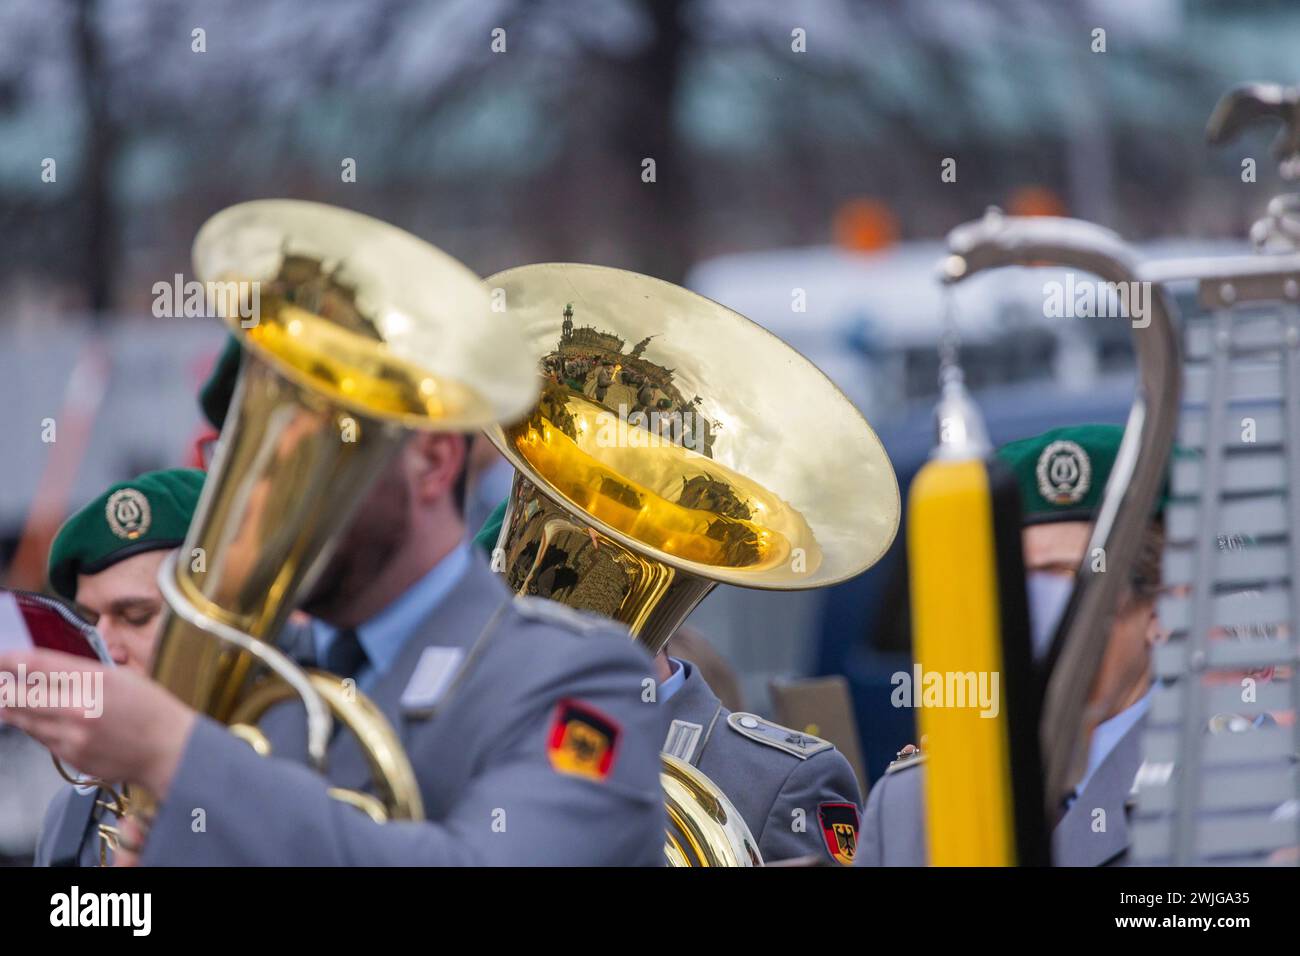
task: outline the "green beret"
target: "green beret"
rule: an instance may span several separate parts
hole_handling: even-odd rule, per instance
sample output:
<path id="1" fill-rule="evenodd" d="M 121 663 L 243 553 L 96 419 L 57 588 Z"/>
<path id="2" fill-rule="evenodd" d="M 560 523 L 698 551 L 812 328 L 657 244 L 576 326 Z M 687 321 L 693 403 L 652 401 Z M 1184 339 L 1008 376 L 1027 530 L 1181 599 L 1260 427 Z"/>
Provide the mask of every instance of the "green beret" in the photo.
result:
<path id="1" fill-rule="evenodd" d="M 174 548 L 183 542 L 198 501 L 205 476 L 202 471 L 191 469 L 171 469 L 145 473 L 130 481 L 117 483 L 70 517 L 59 530 L 51 547 L 48 564 L 48 577 L 53 590 L 69 600 L 76 600 L 77 574 L 95 574 L 128 557 L 151 550 Z"/>
<path id="2" fill-rule="evenodd" d="M 474 536 L 474 543 L 490 556 L 497 543 L 509 499 L 503 499 L 486 520 L 481 528 Z"/>
<path id="3" fill-rule="evenodd" d="M 233 336 L 229 336 L 223 349 L 215 364 L 211 373 L 201 388 L 199 394 L 199 405 L 205 417 L 218 430 L 222 429 L 232 397 L 240 368 L 242 350 L 237 339 Z"/>
<path id="4" fill-rule="evenodd" d="M 1016 478 L 1020 493 L 1024 525 L 1063 521 L 1093 521 L 1098 510 L 1125 430 L 1122 426 L 1106 424 L 1084 424 L 1050 430 L 1034 437 L 1008 443 L 997 450 L 996 456 L 1009 466 Z M 1162 512 L 1167 491 L 1162 489 L 1155 512 Z"/>

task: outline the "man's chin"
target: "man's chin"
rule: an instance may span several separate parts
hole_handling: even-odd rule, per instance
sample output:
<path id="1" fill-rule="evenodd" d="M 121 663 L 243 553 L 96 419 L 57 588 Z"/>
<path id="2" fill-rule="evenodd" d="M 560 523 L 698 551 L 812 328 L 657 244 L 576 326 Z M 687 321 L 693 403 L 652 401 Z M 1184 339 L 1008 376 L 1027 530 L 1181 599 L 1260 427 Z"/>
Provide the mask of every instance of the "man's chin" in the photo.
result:
<path id="1" fill-rule="evenodd" d="M 299 603 L 299 609 L 314 617 L 327 618 L 338 597 L 341 583 L 344 577 L 344 568 L 331 563 L 321 574 L 311 589 Z"/>

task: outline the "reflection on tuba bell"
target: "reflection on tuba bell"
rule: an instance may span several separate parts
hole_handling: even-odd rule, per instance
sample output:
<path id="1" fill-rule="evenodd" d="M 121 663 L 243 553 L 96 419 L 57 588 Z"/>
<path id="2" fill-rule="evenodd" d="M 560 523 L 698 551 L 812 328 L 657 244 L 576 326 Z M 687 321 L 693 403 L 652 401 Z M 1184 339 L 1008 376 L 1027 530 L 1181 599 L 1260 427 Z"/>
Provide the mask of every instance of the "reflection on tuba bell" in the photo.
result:
<path id="1" fill-rule="evenodd" d="M 268 642 L 278 633 L 372 482 L 411 429 L 466 431 L 519 417 L 537 395 L 529 359 L 501 315 L 492 312 L 484 284 L 459 262 L 395 227 L 359 214 L 314 203 L 276 200 L 245 203 L 216 214 L 199 232 L 192 251 L 196 273 L 206 284 L 209 305 L 222 314 L 246 353 L 223 434 L 187 539 L 176 557 L 162 565 L 159 581 L 169 607 L 154 664 L 154 677 L 188 705 L 223 722 L 262 753 L 268 746 L 255 725 L 262 712 L 284 697 L 300 696 L 308 711 L 308 754 L 322 766 L 333 715 L 356 734 L 369 761 L 379 796 L 333 791 L 378 819 L 420 819 L 423 813 L 416 779 L 395 733 L 375 705 L 358 693 L 342 693 L 337 677 L 300 670 Z M 242 316 L 233 304 L 250 300 L 258 306 L 253 316 Z M 149 796 L 136 793 L 133 810 L 149 809 Z"/>
<path id="2" fill-rule="evenodd" d="M 621 622 L 655 654 L 717 582 L 771 590 L 797 590 L 836 584 L 867 569 L 883 555 L 897 531 L 901 503 L 895 476 L 880 441 L 854 406 L 817 368 L 776 337 L 739 314 L 690 291 L 644 275 L 591 265 L 542 264 L 509 269 L 487 280 L 504 295 L 509 319 L 532 349 L 543 376 L 541 400 L 522 422 L 487 429 L 489 437 L 517 470 L 494 560 L 513 590 L 600 612 Z M 758 861 L 752 839 L 724 795 L 705 779 L 685 781 L 680 767 L 666 758 L 663 778 L 669 802 L 668 860 L 678 865 L 730 865 Z"/>

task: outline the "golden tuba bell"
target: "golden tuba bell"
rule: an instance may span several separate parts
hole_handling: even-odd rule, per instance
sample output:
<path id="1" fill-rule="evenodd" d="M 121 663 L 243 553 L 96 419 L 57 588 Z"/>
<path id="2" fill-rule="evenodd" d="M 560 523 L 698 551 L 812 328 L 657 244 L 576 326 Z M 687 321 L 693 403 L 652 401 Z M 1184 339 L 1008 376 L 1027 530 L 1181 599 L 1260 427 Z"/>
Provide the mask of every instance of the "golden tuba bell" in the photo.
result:
<path id="1" fill-rule="evenodd" d="M 188 705 L 222 722 L 264 754 L 268 744 L 254 725 L 263 711 L 284 697 L 300 696 L 308 712 L 308 756 L 322 769 L 333 716 L 355 733 L 370 764 L 377 796 L 331 791 L 379 819 L 421 819 L 423 812 L 414 773 L 394 731 L 374 704 L 330 675 L 300 670 L 270 643 L 324 562 L 369 486 L 411 429 L 466 431 L 519 417 L 536 399 L 535 374 L 529 357 L 503 317 L 492 311 L 484 283 L 463 265 L 408 233 L 360 214 L 309 202 L 273 200 L 244 203 L 219 212 L 202 227 L 192 248 L 196 275 L 205 283 L 209 306 L 223 316 L 246 353 L 219 446 L 186 540 L 178 554 L 162 566 L 159 579 L 168 608 L 153 668 L 153 677 Z M 132 794 L 133 811 L 149 811 L 149 795 Z"/>
<path id="2" fill-rule="evenodd" d="M 542 398 L 525 419 L 489 429 L 486 434 L 517 470 L 493 561 L 513 590 L 605 614 L 624 624 L 654 654 L 717 583 L 772 590 L 796 590 L 833 585 L 864 571 L 882 557 L 897 531 L 901 503 L 895 475 L 881 443 L 857 409 L 813 364 L 772 334 L 732 310 L 671 283 L 618 269 L 576 264 L 540 264 L 509 269 L 486 280 L 543 371 Z M 723 792 L 692 768 L 666 757 L 663 778 L 669 808 L 668 859 L 675 865 L 742 865 L 759 860 L 752 838 Z"/>

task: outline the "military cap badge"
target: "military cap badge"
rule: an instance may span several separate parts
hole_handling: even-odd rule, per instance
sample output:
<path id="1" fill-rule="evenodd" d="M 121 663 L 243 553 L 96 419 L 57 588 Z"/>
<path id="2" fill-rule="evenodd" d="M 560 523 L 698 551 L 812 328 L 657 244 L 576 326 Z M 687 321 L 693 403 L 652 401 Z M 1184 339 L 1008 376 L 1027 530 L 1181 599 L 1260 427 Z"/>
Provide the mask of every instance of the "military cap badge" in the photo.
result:
<path id="1" fill-rule="evenodd" d="M 111 486 L 68 518 L 60 528 L 50 547 L 47 567 L 51 589 L 67 600 L 76 600 L 78 576 L 98 574 L 117 562 L 148 551 L 175 548 L 183 542 L 201 494 L 204 478 L 203 472 L 191 469 L 167 469 L 142 474 Z"/>
<path id="2" fill-rule="evenodd" d="M 1056 440 L 1047 445 L 1040 454 L 1035 468 L 1039 492 L 1045 500 L 1054 505 L 1066 505 L 1078 503 L 1087 493 L 1091 485 L 1091 462 L 1087 453 L 1078 443 L 1068 440 Z"/>
<path id="3" fill-rule="evenodd" d="M 148 532 L 152 519 L 149 501 L 142 493 L 133 488 L 123 488 L 110 495 L 105 506 L 105 516 L 110 529 L 116 537 L 127 540 L 135 540 Z"/>

